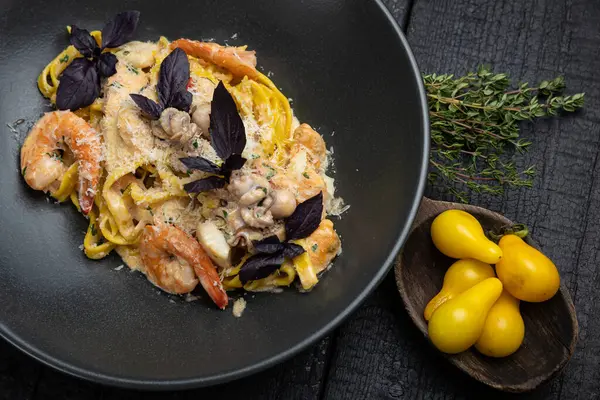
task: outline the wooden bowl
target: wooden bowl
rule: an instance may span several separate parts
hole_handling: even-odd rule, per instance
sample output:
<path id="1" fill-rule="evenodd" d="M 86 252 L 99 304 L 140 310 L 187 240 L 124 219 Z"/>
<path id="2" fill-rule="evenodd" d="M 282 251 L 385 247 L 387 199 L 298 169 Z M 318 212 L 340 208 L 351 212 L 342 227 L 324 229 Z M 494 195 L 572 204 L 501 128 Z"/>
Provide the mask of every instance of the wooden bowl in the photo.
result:
<path id="1" fill-rule="evenodd" d="M 443 354 L 450 362 L 477 380 L 496 389 L 511 392 L 524 392 L 532 390 L 553 377 L 564 367 L 574 352 L 578 334 L 578 325 L 573 302 L 566 288 L 561 284 L 559 292 L 551 299 L 542 303 L 533 303 L 521 302 L 521 312 L 525 325 L 525 337 L 522 346 L 513 355 L 503 358 L 493 358 L 482 355 L 473 348 L 456 355 Z M 426 305 L 441 289 L 444 275 L 449 266 L 455 261 L 445 256 L 434 247 L 430 234 L 431 223 L 436 216 L 447 209 L 460 209 L 468 212 L 478 219 L 486 231 L 499 228 L 512 222 L 503 216 L 479 207 L 454 203 L 435 201 L 424 198 L 415 221 L 409 238 L 397 259 L 395 267 L 396 281 L 406 309 L 414 322 L 424 335 L 428 338 L 427 325 L 423 313 Z M 538 247 L 531 240 L 527 240 L 529 244 Z"/>

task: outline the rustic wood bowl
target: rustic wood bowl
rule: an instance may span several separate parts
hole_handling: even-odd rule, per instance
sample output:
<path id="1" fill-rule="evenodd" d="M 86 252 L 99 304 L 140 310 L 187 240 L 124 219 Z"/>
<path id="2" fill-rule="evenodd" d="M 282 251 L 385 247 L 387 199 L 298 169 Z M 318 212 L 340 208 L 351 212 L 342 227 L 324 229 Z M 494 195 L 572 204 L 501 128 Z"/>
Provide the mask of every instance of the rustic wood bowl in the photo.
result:
<path id="1" fill-rule="evenodd" d="M 509 392 L 524 392 L 532 390 L 553 377 L 564 367 L 574 352 L 578 334 L 578 324 L 573 302 L 566 288 L 562 284 L 559 291 L 551 300 L 541 303 L 531 303 L 521 302 L 521 311 L 525 325 L 525 337 L 522 346 L 513 355 L 503 358 L 493 358 L 482 355 L 473 348 L 458 355 L 444 355 L 451 363 L 477 380 L 496 389 Z M 455 203 L 436 201 L 424 198 L 415 221 L 409 238 L 397 259 L 395 266 L 396 281 L 406 309 L 414 322 L 424 335 L 428 337 L 427 324 L 423 316 L 424 309 L 429 300 L 441 289 L 445 272 L 454 261 L 441 253 L 434 247 L 430 234 L 430 226 L 435 216 L 448 209 L 459 209 L 469 212 L 478 219 L 486 231 L 513 223 L 503 216 L 479 207 Z M 529 244 L 538 247 L 532 241 L 528 240 Z"/>

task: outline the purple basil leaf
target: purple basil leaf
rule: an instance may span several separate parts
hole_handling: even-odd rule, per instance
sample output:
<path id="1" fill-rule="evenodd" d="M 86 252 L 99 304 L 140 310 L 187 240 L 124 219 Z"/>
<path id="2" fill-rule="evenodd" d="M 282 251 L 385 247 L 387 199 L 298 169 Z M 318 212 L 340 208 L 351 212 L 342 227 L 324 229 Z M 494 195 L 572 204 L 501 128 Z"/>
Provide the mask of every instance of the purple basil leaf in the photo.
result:
<path id="1" fill-rule="evenodd" d="M 189 112 L 192 101 L 192 94 L 186 90 L 176 93 L 172 96 L 171 100 L 167 107 L 172 107 L 185 112 Z"/>
<path id="2" fill-rule="evenodd" d="M 323 195 L 321 191 L 319 194 L 305 201 L 297 206 L 293 214 L 285 220 L 286 240 L 294 240 L 307 237 L 315 231 L 320 224 L 323 210 Z"/>
<path id="3" fill-rule="evenodd" d="M 241 267 L 238 275 L 241 282 L 245 283 L 252 280 L 262 279 L 268 276 L 278 269 L 284 261 L 286 259 L 281 251 L 273 254 L 260 254 L 252 256 L 246 260 L 246 262 Z"/>
<path id="4" fill-rule="evenodd" d="M 176 48 L 162 61 L 159 74 L 158 85 L 157 85 L 160 103 L 167 108 L 177 96 L 179 92 L 185 92 L 190 76 L 190 68 L 188 59 L 186 53 L 179 48 Z"/>
<path id="5" fill-rule="evenodd" d="M 140 11 L 127 11 L 118 14 L 112 19 L 106 23 L 102 30 L 102 48 L 114 48 L 122 45 L 129 41 L 135 30 L 136 30 L 140 15 Z"/>
<path id="6" fill-rule="evenodd" d="M 286 243 L 284 244 L 283 255 L 287 258 L 292 259 L 304 253 L 305 251 L 303 247 L 299 245 L 292 243 Z"/>
<path id="7" fill-rule="evenodd" d="M 95 63 L 85 58 L 76 58 L 63 72 L 60 76 L 56 99 L 56 105 L 59 110 L 76 110 L 80 108 L 85 107 L 93 103 L 100 93 L 100 80 L 96 68 Z"/>
<path id="8" fill-rule="evenodd" d="M 91 36 L 90 32 L 84 29 L 81 29 L 72 24 L 70 37 L 69 39 L 71 44 L 85 57 L 92 57 L 94 54 L 94 50 L 98 48 L 98 46 L 94 38 Z"/>
<path id="9" fill-rule="evenodd" d="M 96 60 L 98 72 L 101 77 L 109 77 L 115 74 L 116 72 L 117 57 L 111 53 L 102 53 Z"/>
<path id="10" fill-rule="evenodd" d="M 217 165 L 206 159 L 202 157 L 185 157 L 179 159 L 188 169 L 193 170 L 198 170 L 209 173 L 217 174 L 221 174 L 221 168 Z"/>
<path id="11" fill-rule="evenodd" d="M 158 120 L 163 110 L 161 106 L 152 100 L 145 97 L 145 96 L 138 94 L 130 94 L 130 96 L 142 112 L 143 115 L 148 118 L 154 120 Z"/>
<path id="12" fill-rule="evenodd" d="M 228 157 L 225 161 L 223 165 L 223 169 L 228 171 L 232 171 L 241 169 L 247 160 L 240 155 L 238 154 L 232 154 L 232 155 Z"/>
<path id="13" fill-rule="evenodd" d="M 188 183 L 184 185 L 184 190 L 189 193 L 198 193 L 224 187 L 227 183 L 226 179 L 216 176 L 211 176 L 206 178 L 205 178 Z"/>
<path id="14" fill-rule="evenodd" d="M 224 86 L 223 82 L 219 82 L 214 92 L 213 99 L 211 103 L 210 126 L 210 133 L 212 145 L 219 157 L 225 160 L 229 158 L 232 154 L 242 154 L 246 144 L 246 139 L 245 128 L 239 114 L 234 100 L 231 95 Z"/>
<path id="15" fill-rule="evenodd" d="M 284 251 L 285 246 L 281 242 L 276 235 L 272 235 L 260 241 L 253 241 L 254 248 L 257 253 L 271 254 L 275 253 L 279 251 Z"/>

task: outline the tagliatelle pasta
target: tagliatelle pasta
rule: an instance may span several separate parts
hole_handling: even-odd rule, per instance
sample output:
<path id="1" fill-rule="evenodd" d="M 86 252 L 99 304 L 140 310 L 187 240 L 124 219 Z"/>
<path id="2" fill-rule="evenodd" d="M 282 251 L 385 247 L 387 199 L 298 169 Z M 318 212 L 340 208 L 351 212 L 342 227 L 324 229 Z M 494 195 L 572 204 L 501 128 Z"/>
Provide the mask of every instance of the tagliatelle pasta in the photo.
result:
<path id="1" fill-rule="evenodd" d="M 263 291 L 291 285 L 298 278 L 303 289 L 310 290 L 341 249 L 340 241 L 326 213 L 340 213 L 344 203 L 334 195 L 333 179 L 327 176 L 328 156 L 322 137 L 306 124 L 299 124 L 287 99 L 269 78 L 256 69 L 256 54 L 245 47 L 225 47 L 217 44 L 181 39 L 171 42 L 162 36 L 157 42 L 124 41 L 114 36 L 104 40 L 120 45 L 106 48 L 100 31 L 92 31 L 93 43 L 84 35 L 88 33 L 74 26 L 72 35 L 78 35 L 77 48 L 70 45 L 47 65 L 38 78 L 39 91 L 54 104 L 82 104 L 80 108 L 48 113 L 34 126 L 23 147 L 21 161 L 23 177 L 31 187 L 49 192 L 58 202 L 70 201 L 90 219 L 82 248 L 90 259 L 101 259 L 116 250 L 128 266 L 145 273 L 154 284 L 169 293 L 188 293 L 200 283 L 219 307 L 224 308 L 228 300 L 223 290 Z M 129 23 L 140 15 L 122 13 L 113 23 Z M 88 87 L 85 96 L 71 88 L 75 84 Z M 97 93 L 89 92 L 96 90 L 92 78 L 100 81 Z M 71 87 L 59 89 L 61 82 Z"/>

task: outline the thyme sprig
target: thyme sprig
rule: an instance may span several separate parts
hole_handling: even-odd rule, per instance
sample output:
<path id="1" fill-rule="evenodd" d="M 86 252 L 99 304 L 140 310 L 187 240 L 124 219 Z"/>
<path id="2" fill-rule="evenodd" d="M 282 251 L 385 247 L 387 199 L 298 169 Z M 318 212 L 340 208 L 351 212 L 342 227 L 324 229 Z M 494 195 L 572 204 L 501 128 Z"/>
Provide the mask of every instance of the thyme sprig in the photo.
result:
<path id="1" fill-rule="evenodd" d="M 429 105 L 431 129 L 430 182 L 440 184 L 461 201 L 466 202 L 468 195 L 467 190 L 495 195 L 502 194 L 505 187 L 531 187 L 535 171 L 532 165 L 519 170 L 512 159 L 513 155 L 526 152 L 531 142 L 519 137 L 520 121 L 530 121 L 536 118 L 555 116 L 562 112 L 573 112 L 584 105 L 584 92 L 568 96 L 561 95 L 566 86 L 561 76 L 549 81 L 543 81 L 533 88 L 527 83 L 520 84 L 517 89 L 510 89 L 510 81 L 506 73 L 495 74 L 485 67 L 479 67 L 477 71 L 461 77 L 432 74 L 423 76 Z"/>

